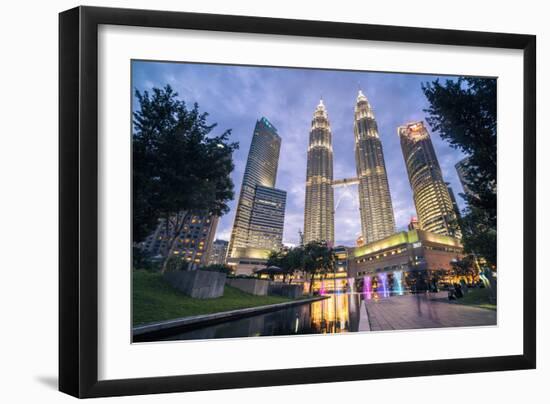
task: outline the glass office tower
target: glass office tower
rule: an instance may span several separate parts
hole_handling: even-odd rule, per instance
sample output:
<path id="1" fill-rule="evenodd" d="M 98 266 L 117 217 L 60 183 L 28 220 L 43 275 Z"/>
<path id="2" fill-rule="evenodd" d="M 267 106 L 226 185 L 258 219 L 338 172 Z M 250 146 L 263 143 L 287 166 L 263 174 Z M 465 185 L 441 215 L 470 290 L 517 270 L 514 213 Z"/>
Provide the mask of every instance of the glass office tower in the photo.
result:
<path id="1" fill-rule="evenodd" d="M 282 245 L 282 241 L 286 192 L 274 188 L 276 181 L 281 141 L 276 128 L 263 116 L 256 123 L 247 160 L 233 227 L 228 249 L 228 258 L 242 258 L 254 251 L 255 256 L 266 256 L 271 249 L 279 249 Z"/>

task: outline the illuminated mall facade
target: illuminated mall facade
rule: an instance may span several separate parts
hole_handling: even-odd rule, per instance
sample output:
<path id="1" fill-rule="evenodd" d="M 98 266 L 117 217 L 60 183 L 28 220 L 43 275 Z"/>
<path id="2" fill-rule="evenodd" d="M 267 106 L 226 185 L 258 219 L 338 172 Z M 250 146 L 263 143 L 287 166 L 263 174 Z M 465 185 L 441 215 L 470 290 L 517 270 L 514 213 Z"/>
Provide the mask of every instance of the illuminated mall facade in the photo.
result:
<path id="1" fill-rule="evenodd" d="M 399 281 L 402 289 L 413 287 L 421 274 L 425 281 L 435 280 L 439 282 L 448 282 L 452 267 L 452 262 L 463 257 L 463 246 L 457 238 L 425 231 L 412 229 L 414 230 L 403 231 L 373 243 L 354 248 L 348 259 L 348 276 L 363 281 L 370 281 L 374 289 L 383 289 L 382 283 L 386 282 L 386 289 L 397 289 L 393 286 Z"/>

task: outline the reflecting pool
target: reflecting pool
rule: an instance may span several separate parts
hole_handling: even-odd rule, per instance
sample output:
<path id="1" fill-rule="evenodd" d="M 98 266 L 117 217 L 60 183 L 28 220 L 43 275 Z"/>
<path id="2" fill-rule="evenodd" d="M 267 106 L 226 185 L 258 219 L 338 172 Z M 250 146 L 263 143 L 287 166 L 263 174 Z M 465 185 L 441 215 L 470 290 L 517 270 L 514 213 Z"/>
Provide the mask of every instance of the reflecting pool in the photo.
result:
<path id="1" fill-rule="evenodd" d="M 263 336 L 340 333 L 354 331 L 358 331 L 360 312 L 359 308 L 362 297 L 361 293 L 338 293 L 334 294 L 327 294 L 328 298 L 326 299 L 289 308 L 226 322 L 180 333 L 165 338 L 162 340 L 183 340 Z"/>

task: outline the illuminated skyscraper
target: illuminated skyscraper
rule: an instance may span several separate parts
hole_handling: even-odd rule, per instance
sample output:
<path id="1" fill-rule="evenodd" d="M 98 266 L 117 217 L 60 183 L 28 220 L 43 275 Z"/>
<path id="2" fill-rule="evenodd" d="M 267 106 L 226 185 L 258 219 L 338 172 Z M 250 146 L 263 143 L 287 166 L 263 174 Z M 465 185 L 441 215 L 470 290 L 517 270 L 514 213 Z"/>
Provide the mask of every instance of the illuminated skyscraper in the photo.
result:
<path id="1" fill-rule="evenodd" d="M 391 197 L 388 182 L 382 145 L 373 111 L 365 95 L 360 90 L 356 102 L 354 118 L 355 155 L 357 175 L 359 182 L 358 190 L 359 194 L 361 225 L 364 242 L 368 244 L 391 235 L 395 232 L 395 223 Z"/>
<path id="2" fill-rule="evenodd" d="M 330 243 L 334 243 L 334 195 L 332 187 L 333 173 L 333 156 L 331 131 L 327 111 L 321 99 L 314 112 L 309 137 L 309 143 L 307 157 L 306 190 L 304 224 L 304 242 L 315 241 L 326 241 Z"/>
<path id="3" fill-rule="evenodd" d="M 274 188 L 276 181 L 281 140 L 276 128 L 263 116 L 256 124 L 253 135 L 244 174 L 232 232 L 228 248 L 228 263 L 232 265 L 239 265 L 242 260 L 249 262 L 251 258 L 259 261 L 254 261 L 254 265 L 261 265 L 261 261 L 268 257 L 269 251 L 281 248 L 282 244 L 286 192 Z"/>
<path id="4" fill-rule="evenodd" d="M 248 241 L 249 246 L 270 251 L 280 249 L 282 245 L 283 228 L 284 222 L 286 199 L 286 192 L 275 188 L 256 185 L 253 205 L 250 220 Z"/>
<path id="5" fill-rule="evenodd" d="M 420 229 L 439 234 L 461 238 L 460 230 L 456 225 L 456 212 L 447 185 L 444 180 L 442 174 L 429 133 L 423 121 L 409 123 L 398 128 L 402 150 L 412 191 L 418 217 Z"/>

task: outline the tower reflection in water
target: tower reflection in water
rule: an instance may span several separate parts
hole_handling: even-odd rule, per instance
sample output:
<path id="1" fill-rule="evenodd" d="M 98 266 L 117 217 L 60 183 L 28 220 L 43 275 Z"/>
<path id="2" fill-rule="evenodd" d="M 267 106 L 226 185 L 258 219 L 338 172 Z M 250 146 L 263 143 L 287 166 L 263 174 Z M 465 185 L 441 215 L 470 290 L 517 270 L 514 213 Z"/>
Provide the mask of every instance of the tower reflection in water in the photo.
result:
<path id="1" fill-rule="evenodd" d="M 355 294 L 342 294 L 331 294 L 329 298 L 324 300 L 315 302 L 311 304 L 311 332 L 316 333 L 337 333 L 351 331 L 356 331 L 359 318 L 358 308 L 359 304 L 359 297 Z"/>
<path id="2" fill-rule="evenodd" d="M 325 299 L 308 304 L 300 305 L 272 312 L 221 323 L 179 333 L 161 339 L 164 340 L 185 340 L 242 337 L 308 334 L 323 334 L 340 333 L 359 330 L 359 321 L 360 293 L 341 293 L 328 293 Z"/>

